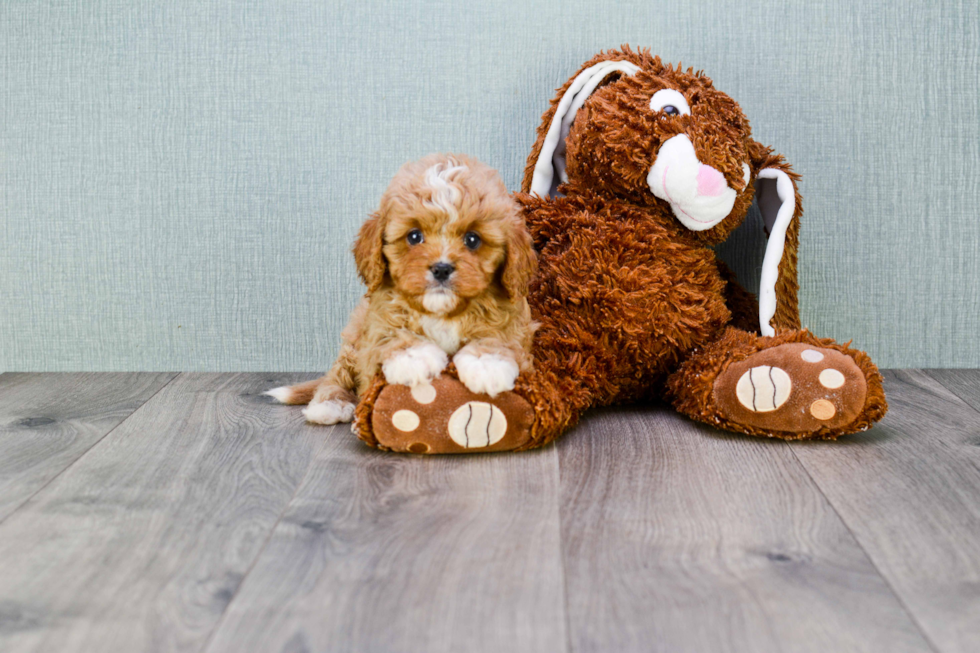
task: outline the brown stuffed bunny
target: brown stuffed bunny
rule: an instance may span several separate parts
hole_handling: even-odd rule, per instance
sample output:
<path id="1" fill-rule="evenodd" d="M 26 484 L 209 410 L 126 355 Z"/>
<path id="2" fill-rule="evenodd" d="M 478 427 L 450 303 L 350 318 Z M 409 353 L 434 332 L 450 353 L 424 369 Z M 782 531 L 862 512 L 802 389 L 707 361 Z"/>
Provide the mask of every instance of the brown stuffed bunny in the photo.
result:
<path id="1" fill-rule="evenodd" d="M 575 423 L 586 408 L 668 396 L 679 413 L 729 431 L 785 439 L 832 438 L 870 428 L 887 410 L 880 373 L 866 354 L 801 330 L 797 300 L 797 252 L 801 199 L 795 188 L 798 177 L 782 157 L 755 140 L 740 107 L 702 74 L 671 67 L 647 52 L 625 48 L 594 56 L 560 90 L 543 117 L 518 198 L 539 255 L 539 269 L 528 294 L 533 316 L 540 324 L 533 343 L 534 369 L 521 375 L 514 390 L 494 397 L 472 394 L 457 381 L 451 365 L 420 404 L 406 386 L 386 386 L 380 375 L 357 407 L 354 429 L 366 443 L 389 450 L 438 453 L 526 449 L 550 442 Z M 742 223 L 755 196 L 769 233 L 757 305 L 712 250 Z M 418 414 L 411 431 L 396 429 L 391 418 L 399 410 Z"/>

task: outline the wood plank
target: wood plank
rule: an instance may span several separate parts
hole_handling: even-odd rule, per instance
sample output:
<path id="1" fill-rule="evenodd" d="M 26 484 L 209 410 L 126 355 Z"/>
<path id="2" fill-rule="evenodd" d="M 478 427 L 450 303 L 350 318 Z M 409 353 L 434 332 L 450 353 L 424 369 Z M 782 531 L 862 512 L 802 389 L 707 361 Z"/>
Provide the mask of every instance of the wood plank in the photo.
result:
<path id="1" fill-rule="evenodd" d="M 892 371 L 884 373 L 890 409 L 884 420 L 870 432 L 839 441 L 794 448 L 796 454 L 938 650 L 946 652 L 974 652 L 980 650 L 980 415 L 936 380 L 921 371 Z"/>
<path id="2" fill-rule="evenodd" d="M 945 387 L 956 395 L 966 403 L 976 410 L 980 410 L 980 370 L 974 369 L 930 369 L 925 371 L 929 376 L 938 381 Z"/>
<path id="3" fill-rule="evenodd" d="M 298 409 L 270 405 L 262 390 L 311 375 L 185 374 L 175 379 L 84 456 L 0 525 L 0 651 L 200 651 L 303 477 L 317 449 L 334 433 L 304 424 Z"/>
<path id="4" fill-rule="evenodd" d="M 793 454 L 787 443 L 726 434 L 685 420 L 667 408 L 635 408 L 595 413 L 560 443 L 562 539 L 568 601 L 569 634 L 572 651 L 820 651 L 928 651 L 929 644 Z"/>
<path id="5" fill-rule="evenodd" d="M 512 652 L 565 650 L 566 640 L 557 505 L 557 456 L 554 448 L 516 454 L 434 457 L 396 455 L 368 450 L 346 438 L 336 438 L 321 453 L 264 552 L 230 607 L 208 651 L 340 651 Z"/>
<path id="6" fill-rule="evenodd" d="M 38 490 L 63 471 L 175 377 L 176 373 L 128 373 L 16 374 L 0 374 L 0 522 Z"/>

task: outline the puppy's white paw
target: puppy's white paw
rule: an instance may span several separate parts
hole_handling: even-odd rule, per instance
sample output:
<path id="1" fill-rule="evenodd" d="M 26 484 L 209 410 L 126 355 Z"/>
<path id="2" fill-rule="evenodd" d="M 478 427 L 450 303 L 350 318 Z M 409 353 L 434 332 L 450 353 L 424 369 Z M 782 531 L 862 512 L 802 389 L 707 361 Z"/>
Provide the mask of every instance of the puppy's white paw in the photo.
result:
<path id="1" fill-rule="evenodd" d="M 518 365 L 512 358 L 495 354 L 488 354 L 476 355 L 464 349 L 455 355 L 454 362 L 458 372 L 460 381 L 473 393 L 485 393 L 492 397 L 504 391 L 513 390 L 515 381 L 519 373 Z"/>
<path id="2" fill-rule="evenodd" d="M 317 424 L 330 425 L 342 422 L 352 422 L 355 406 L 353 403 L 337 400 L 330 400 L 318 403 L 312 403 L 306 408 L 301 411 L 308 422 Z"/>
<path id="3" fill-rule="evenodd" d="M 448 364 L 447 354 L 439 347 L 430 343 L 423 343 L 397 352 L 387 359 L 382 365 L 382 370 L 388 383 L 413 386 L 429 382 L 438 376 Z"/>

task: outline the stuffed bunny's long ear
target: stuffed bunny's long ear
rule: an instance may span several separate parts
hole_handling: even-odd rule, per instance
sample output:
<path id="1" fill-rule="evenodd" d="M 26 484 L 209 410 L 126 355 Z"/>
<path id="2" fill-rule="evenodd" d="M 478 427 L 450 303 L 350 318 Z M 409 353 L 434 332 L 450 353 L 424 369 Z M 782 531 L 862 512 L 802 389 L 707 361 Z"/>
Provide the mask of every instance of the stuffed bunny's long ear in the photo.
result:
<path id="1" fill-rule="evenodd" d="M 550 125 L 534 168 L 530 192 L 544 198 L 555 195 L 558 184 L 568 182 L 565 166 L 565 142 L 577 112 L 600 83 L 610 74 L 617 72 L 634 75 L 640 67 L 626 60 L 607 60 L 586 69 L 577 76 L 562 97 Z"/>
<path id="2" fill-rule="evenodd" d="M 797 176 L 779 155 L 772 155 L 766 147 L 762 164 L 756 175 L 756 198 L 768 237 L 762 268 L 759 289 L 759 311 L 760 333 L 765 336 L 775 336 L 775 328 L 800 328 L 798 307 L 797 258 L 799 219 L 802 209 L 794 182 Z"/>

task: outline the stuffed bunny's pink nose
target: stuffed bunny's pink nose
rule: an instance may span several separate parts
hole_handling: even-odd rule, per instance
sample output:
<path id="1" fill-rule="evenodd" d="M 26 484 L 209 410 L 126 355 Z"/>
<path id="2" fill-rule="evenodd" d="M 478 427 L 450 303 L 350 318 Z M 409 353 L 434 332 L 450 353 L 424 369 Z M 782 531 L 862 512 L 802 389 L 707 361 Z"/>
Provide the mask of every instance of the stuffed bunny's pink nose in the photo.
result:
<path id="1" fill-rule="evenodd" d="M 699 168 L 697 176 L 698 190 L 698 195 L 709 196 L 717 196 L 723 193 L 727 189 L 727 184 L 723 175 L 711 166 L 701 164 Z"/>

